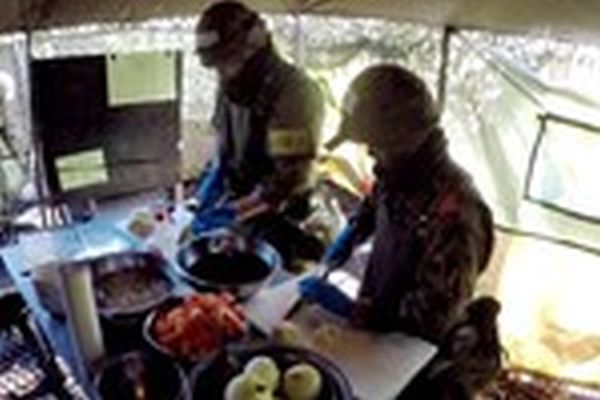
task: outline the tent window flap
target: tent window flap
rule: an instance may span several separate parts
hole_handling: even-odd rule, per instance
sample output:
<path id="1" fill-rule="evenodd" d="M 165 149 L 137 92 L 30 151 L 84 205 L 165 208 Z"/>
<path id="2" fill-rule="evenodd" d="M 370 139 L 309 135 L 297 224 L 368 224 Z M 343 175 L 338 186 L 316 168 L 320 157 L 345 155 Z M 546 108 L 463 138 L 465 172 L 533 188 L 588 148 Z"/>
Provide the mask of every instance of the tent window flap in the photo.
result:
<path id="1" fill-rule="evenodd" d="M 597 155 L 600 154 L 600 127 L 596 127 L 573 120 L 550 114 L 542 117 L 543 135 L 530 172 L 531 179 L 525 194 L 527 199 L 541 205 L 562 213 L 596 223 L 600 223 L 600 188 L 597 184 L 597 172 L 600 168 L 600 160 Z"/>

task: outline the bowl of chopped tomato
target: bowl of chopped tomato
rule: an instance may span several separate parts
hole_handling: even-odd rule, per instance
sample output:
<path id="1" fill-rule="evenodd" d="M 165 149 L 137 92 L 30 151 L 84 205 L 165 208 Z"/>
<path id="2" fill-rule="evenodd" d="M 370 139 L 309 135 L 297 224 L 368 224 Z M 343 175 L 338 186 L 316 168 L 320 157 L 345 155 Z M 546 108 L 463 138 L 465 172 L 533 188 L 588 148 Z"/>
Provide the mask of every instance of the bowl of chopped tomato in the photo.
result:
<path id="1" fill-rule="evenodd" d="M 247 335 L 248 325 L 244 311 L 241 305 L 237 303 L 235 297 L 227 292 L 221 293 L 197 293 L 182 297 L 174 297 L 163 303 L 147 316 L 143 326 L 143 336 L 150 346 L 160 353 L 169 357 L 194 362 L 208 358 L 223 348 L 226 344 L 241 340 Z"/>

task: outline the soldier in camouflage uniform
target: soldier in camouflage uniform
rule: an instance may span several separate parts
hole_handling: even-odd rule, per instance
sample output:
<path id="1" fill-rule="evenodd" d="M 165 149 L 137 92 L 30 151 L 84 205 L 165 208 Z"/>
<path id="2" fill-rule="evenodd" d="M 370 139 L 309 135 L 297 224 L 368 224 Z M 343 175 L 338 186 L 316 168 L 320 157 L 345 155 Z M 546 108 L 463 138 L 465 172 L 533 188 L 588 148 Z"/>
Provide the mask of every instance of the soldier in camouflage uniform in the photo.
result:
<path id="1" fill-rule="evenodd" d="M 201 183 L 198 197 L 201 210 L 212 209 L 225 199 L 226 207 L 217 207 L 215 211 L 201 216 L 195 225 L 197 232 L 214 226 L 210 223 L 227 215 L 229 220 L 244 221 L 243 227 L 249 234 L 262 237 L 274 244 L 288 261 L 297 256 L 305 258 L 319 258 L 322 252 L 322 243 L 299 229 L 298 225 L 310 212 L 310 197 L 313 186 L 312 174 L 320 138 L 320 131 L 324 113 L 324 101 L 320 89 L 304 72 L 283 60 L 274 49 L 270 35 L 260 15 L 235 1 L 218 2 L 204 12 L 196 28 L 197 52 L 203 65 L 216 70 L 219 78 L 219 87 L 213 124 L 218 136 L 218 153 L 207 178 Z"/>
<path id="2" fill-rule="evenodd" d="M 464 318 L 474 290 L 476 279 L 486 268 L 493 246 L 493 223 L 490 211 L 474 187 L 469 176 L 449 158 L 444 132 L 438 126 L 439 113 L 423 81 L 406 69 L 395 65 L 382 65 L 368 68 L 353 81 L 344 101 L 344 114 L 340 134 L 359 143 L 365 143 L 376 162 L 375 170 L 376 182 L 373 192 L 350 222 L 349 229 L 345 234 L 345 246 L 338 246 L 338 255 L 343 259 L 349 255 L 348 249 L 369 237 L 373 238 L 372 249 L 357 301 L 344 307 L 340 295 L 334 295 L 332 287 L 317 280 L 309 280 L 299 285 L 305 296 L 314 300 L 333 311 L 345 311 L 357 325 L 379 331 L 402 331 L 425 339 L 441 346 L 440 356 L 433 364 L 440 363 L 428 377 L 441 370 L 439 365 L 450 362 L 455 370 L 448 382 L 467 392 L 472 392 L 470 382 L 478 378 L 464 376 L 475 370 L 467 359 L 478 359 L 477 344 L 489 343 L 483 337 L 494 336 L 497 347 L 488 349 L 491 356 L 484 361 L 485 376 L 493 375 L 499 366 L 499 346 L 495 330 L 480 322 L 492 320 L 491 327 L 495 328 L 495 312 L 490 311 L 490 317 L 470 320 L 476 336 L 467 355 L 454 353 L 450 342 L 460 340 L 455 328 Z M 436 395 L 422 392 L 414 398 L 437 399 Z M 417 389 L 428 389 L 426 384 Z"/>

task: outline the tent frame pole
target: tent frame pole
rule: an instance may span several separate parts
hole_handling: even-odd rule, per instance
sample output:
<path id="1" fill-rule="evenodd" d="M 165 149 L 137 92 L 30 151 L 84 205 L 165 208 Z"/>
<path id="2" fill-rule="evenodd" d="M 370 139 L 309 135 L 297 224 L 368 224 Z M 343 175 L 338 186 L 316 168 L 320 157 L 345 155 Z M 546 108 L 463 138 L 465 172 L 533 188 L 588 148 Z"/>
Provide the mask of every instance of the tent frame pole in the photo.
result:
<path id="1" fill-rule="evenodd" d="M 438 105 L 441 113 L 443 112 L 445 106 L 447 90 L 447 81 L 450 58 L 451 44 L 452 37 L 458 30 L 452 26 L 445 26 L 443 32 L 441 44 L 441 57 L 438 75 L 437 94 Z"/>
<path id="2" fill-rule="evenodd" d="M 43 228 L 47 228 L 51 225 L 48 219 L 48 211 L 53 209 L 47 184 L 47 176 L 44 161 L 43 143 L 39 135 L 37 123 L 34 113 L 34 108 L 33 71 L 33 34 L 37 25 L 35 18 L 35 10 L 39 10 L 35 7 L 35 0 L 25 1 L 20 2 L 21 7 L 20 12 L 22 21 L 24 21 L 23 30 L 25 37 L 25 52 L 27 71 L 27 78 L 29 82 L 29 108 L 31 124 L 30 125 L 30 132 L 32 140 L 34 163 L 33 179 L 37 194 L 42 226 Z M 41 8 L 45 9 L 47 5 L 47 1 L 41 4 Z M 36 19 L 40 20 L 43 17 L 41 12 Z M 46 203 L 50 200 L 49 204 Z"/>

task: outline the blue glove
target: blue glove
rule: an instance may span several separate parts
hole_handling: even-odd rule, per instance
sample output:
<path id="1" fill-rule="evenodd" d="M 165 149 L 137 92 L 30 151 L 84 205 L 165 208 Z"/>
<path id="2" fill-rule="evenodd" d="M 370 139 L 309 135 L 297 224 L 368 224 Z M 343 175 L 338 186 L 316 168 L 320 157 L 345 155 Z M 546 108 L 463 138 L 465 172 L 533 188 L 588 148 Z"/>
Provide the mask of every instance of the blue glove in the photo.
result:
<path id="1" fill-rule="evenodd" d="M 333 268 L 341 267 L 352 255 L 356 233 L 356 227 L 352 224 L 348 224 L 337 236 L 332 244 L 327 248 L 323 257 L 323 262 Z"/>
<path id="2" fill-rule="evenodd" d="M 233 223 L 236 217 L 236 211 L 233 207 L 227 206 L 223 206 L 200 213 L 195 217 L 191 224 L 191 229 L 193 234 L 199 234 L 206 231 L 229 226 Z"/>
<path id="3" fill-rule="evenodd" d="M 346 318 L 350 316 L 352 312 L 354 304 L 352 300 L 338 288 L 333 285 L 328 283 L 317 277 L 310 277 L 302 280 L 299 284 L 299 289 L 301 294 L 304 299 L 315 302 L 325 309 L 333 313 Z"/>
<path id="4" fill-rule="evenodd" d="M 195 197 L 198 201 L 198 207 L 199 211 L 204 211 L 214 206 L 217 201 L 222 197 L 225 192 L 225 172 L 220 163 L 213 163 L 209 168 L 209 170 L 201 177 Z"/>

